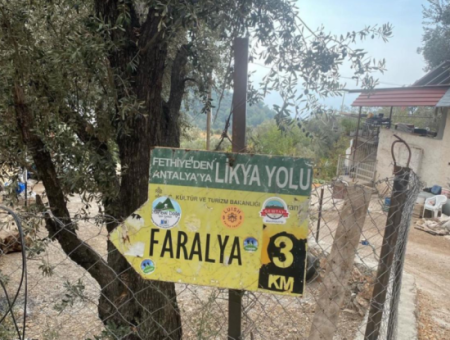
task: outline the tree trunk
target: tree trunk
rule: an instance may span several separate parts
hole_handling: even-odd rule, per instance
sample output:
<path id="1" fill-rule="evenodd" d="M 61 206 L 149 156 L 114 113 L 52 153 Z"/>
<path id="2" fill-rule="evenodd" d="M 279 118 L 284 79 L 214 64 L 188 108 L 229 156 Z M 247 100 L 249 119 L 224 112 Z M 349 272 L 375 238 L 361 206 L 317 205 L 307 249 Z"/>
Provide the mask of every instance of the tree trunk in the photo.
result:
<path id="1" fill-rule="evenodd" d="M 106 325 L 113 324 L 123 326 L 129 326 L 130 334 L 120 339 L 137 340 L 181 339 L 182 334 L 180 313 L 177 305 L 175 287 L 173 283 L 143 280 L 128 263 L 112 244 L 108 241 L 108 262 L 117 274 L 117 278 L 103 289 L 99 305 L 99 314 L 102 320 Z"/>
<path id="2" fill-rule="evenodd" d="M 179 146 L 179 132 L 178 117 L 181 101 L 172 105 L 172 112 L 178 111 L 169 118 L 163 108 L 164 104 L 161 95 L 164 70 L 167 53 L 167 44 L 159 35 L 157 25 L 158 21 L 151 18 L 150 12 L 149 17 L 140 29 L 139 46 L 145 46 L 146 42 L 152 40 L 154 47 L 145 49 L 134 77 L 133 87 L 134 93 L 140 102 L 145 102 L 145 111 L 137 113 L 126 122 L 130 133 L 119 135 L 118 140 L 122 170 L 119 201 L 115 206 L 120 208 L 114 215 L 122 220 L 127 217 L 144 203 L 148 198 L 149 173 L 150 169 L 150 149 L 155 146 Z M 128 326 L 132 332 L 122 339 L 128 340 L 147 339 L 181 339 L 182 334 L 180 314 L 176 299 L 175 285 L 171 283 L 143 280 L 128 263 L 111 242 L 108 242 L 108 263 L 117 275 L 116 279 L 103 288 L 99 303 L 99 315 L 105 324 L 111 323 Z M 112 65 L 117 67 L 124 62 L 119 59 L 125 54 L 110 58 Z M 187 58 L 185 56 L 181 63 L 184 67 Z M 170 129 L 167 123 L 170 119 Z M 185 92 L 183 87 L 181 93 Z"/>
<path id="3" fill-rule="evenodd" d="M 167 44 L 158 28 L 159 19 L 151 10 L 148 14 L 147 20 L 140 26 L 132 4 L 127 2 L 130 7 L 130 21 L 123 34 L 118 30 L 113 30 L 111 38 L 120 48 L 115 49 L 108 57 L 111 66 L 117 77 L 116 92 L 119 100 L 134 97 L 141 103 L 145 103 L 145 107 L 132 114 L 128 113 L 124 121 L 119 122 L 127 127 L 117 132 L 117 141 L 122 169 L 119 192 L 116 198 L 110 197 L 105 201 L 105 212 L 121 220 L 127 217 L 147 200 L 150 164 L 150 149 L 155 146 L 179 146 L 179 111 L 184 91 L 184 79 L 187 57 L 185 49 L 178 53 L 174 63 L 170 97 L 168 103 L 164 103 L 161 96 L 164 70 L 167 57 Z M 34 117 L 26 105 L 23 90 L 18 83 L 14 91 L 18 127 L 22 135 L 22 139 L 29 149 L 45 188 L 53 215 L 46 214 L 46 225 L 51 237 L 57 239 L 65 253 L 76 263 L 85 268 L 100 285 L 101 291 L 98 308 L 99 316 L 106 326 L 113 325 L 122 329 L 124 333 L 114 334 L 116 338 L 131 340 L 181 339 L 182 334 L 180 313 L 176 301 L 175 284 L 169 283 L 143 280 L 127 262 L 110 241 L 107 242 L 108 257 L 106 262 L 88 245 L 83 242 L 77 237 L 76 228 L 72 225 L 63 190 L 58 178 L 55 165 L 44 143 L 34 131 Z M 95 5 L 99 16 L 114 25 L 119 10 L 117 0 L 106 1 L 98 0 Z M 85 140 L 86 145 L 97 143 L 89 136 L 85 136 L 86 129 L 78 121 L 76 131 L 81 141 Z M 106 144 L 97 144 L 97 153 L 110 163 L 111 157 Z M 139 54 L 138 70 L 130 71 L 128 65 Z M 64 224 L 60 225 L 52 216 L 58 217 Z M 114 177 L 114 186 L 119 186 L 119 181 Z M 115 227 L 109 223 L 108 233 Z"/>
<path id="4" fill-rule="evenodd" d="M 167 133 L 163 136 L 162 145 L 172 147 L 180 147 L 180 126 L 179 121 L 181 104 L 184 96 L 186 78 L 186 66 L 188 54 L 188 45 L 182 45 L 177 52 L 172 65 L 171 74 L 170 96 L 168 102 L 163 104 L 164 116 L 164 129 Z"/>
<path id="5" fill-rule="evenodd" d="M 12 92 L 13 94 L 17 124 L 23 142 L 29 150 L 38 171 L 39 177 L 43 182 L 50 205 L 53 216 L 58 217 L 59 222 L 55 221 L 46 213 L 46 227 L 49 233 L 49 238 L 58 240 L 64 252 L 76 263 L 81 266 L 91 274 L 94 279 L 102 286 L 106 285 L 113 277 L 106 263 L 90 246 L 83 242 L 77 237 L 75 225 L 73 225 L 67 207 L 65 198 L 50 154 L 42 141 L 34 131 L 34 123 L 33 116 L 25 100 L 25 95 L 23 90 L 17 82 Z"/>
<path id="6" fill-rule="evenodd" d="M 131 330 L 135 333 L 123 338 L 128 340 L 167 339 L 181 339 L 182 334 L 180 313 L 177 305 L 175 287 L 173 283 L 159 282 L 142 279 L 128 263 L 111 242 L 108 242 L 108 263 L 118 277 L 103 289 L 99 303 L 99 316 L 107 325 L 111 322 L 117 325 L 129 325 Z M 121 137 L 119 141 L 121 163 L 126 165 L 122 178 L 120 192 L 120 218 L 126 218 L 148 199 L 148 186 L 150 159 L 150 149 L 159 143 L 158 134 L 149 133 L 150 123 L 157 124 L 157 117 L 162 118 L 161 105 L 148 106 L 150 118 L 143 118 L 135 123 L 133 134 Z"/>

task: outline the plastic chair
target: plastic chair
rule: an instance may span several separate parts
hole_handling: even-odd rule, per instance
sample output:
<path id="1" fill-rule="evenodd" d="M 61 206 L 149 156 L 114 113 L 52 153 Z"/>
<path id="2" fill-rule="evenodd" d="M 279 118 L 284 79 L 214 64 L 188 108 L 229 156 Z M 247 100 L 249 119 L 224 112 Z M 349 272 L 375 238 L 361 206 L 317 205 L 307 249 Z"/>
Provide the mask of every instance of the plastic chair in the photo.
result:
<path id="1" fill-rule="evenodd" d="M 433 216 L 434 217 L 438 217 L 439 212 L 442 212 L 442 206 L 446 203 L 447 199 L 448 198 L 444 195 L 438 195 L 427 198 L 425 201 L 423 213 L 423 216 L 425 216 L 425 210 L 428 210 L 432 212 Z"/>

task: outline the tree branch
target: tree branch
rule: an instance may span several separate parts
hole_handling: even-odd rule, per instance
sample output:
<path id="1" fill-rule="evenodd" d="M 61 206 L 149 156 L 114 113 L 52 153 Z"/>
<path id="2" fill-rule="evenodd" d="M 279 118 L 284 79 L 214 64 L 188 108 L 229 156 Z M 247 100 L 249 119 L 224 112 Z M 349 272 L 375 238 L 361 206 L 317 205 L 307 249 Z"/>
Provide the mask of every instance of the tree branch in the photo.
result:
<path id="1" fill-rule="evenodd" d="M 119 179 L 116 173 L 116 165 L 107 143 L 102 141 L 94 135 L 94 127 L 90 124 L 78 113 L 68 108 L 67 110 L 60 110 L 60 113 L 65 123 L 73 127 L 75 133 L 82 142 L 87 146 L 91 146 L 96 154 L 109 165 L 107 173 L 108 181 L 105 188 L 104 178 L 101 174 L 93 177 L 99 185 L 99 190 L 101 191 L 103 199 L 103 203 L 106 213 L 114 216 L 114 206 L 115 200 L 111 198 L 111 193 L 118 193 L 120 189 L 120 184 Z M 104 166 L 101 169 L 100 166 L 96 174 L 106 171 Z"/>
<path id="2" fill-rule="evenodd" d="M 46 227 L 51 237 L 57 239 L 65 253 L 76 263 L 86 269 L 99 284 L 103 287 L 113 278 L 112 273 L 107 264 L 92 248 L 77 237 L 76 229 L 70 218 L 70 214 L 67 208 L 66 201 L 57 176 L 55 167 L 51 159 L 51 155 L 40 138 L 34 131 L 34 123 L 32 115 L 28 107 L 25 102 L 25 96 L 22 88 L 16 83 L 13 90 L 14 103 L 18 128 L 21 134 L 23 143 L 27 146 L 32 156 L 40 177 L 43 182 L 50 205 L 50 209 L 53 215 L 57 217 L 62 223 L 58 223 L 48 215 L 46 217 Z"/>
<path id="3" fill-rule="evenodd" d="M 183 80 L 184 82 L 191 81 L 198 84 L 198 81 L 196 79 L 187 77 L 188 78 L 186 78 Z"/>

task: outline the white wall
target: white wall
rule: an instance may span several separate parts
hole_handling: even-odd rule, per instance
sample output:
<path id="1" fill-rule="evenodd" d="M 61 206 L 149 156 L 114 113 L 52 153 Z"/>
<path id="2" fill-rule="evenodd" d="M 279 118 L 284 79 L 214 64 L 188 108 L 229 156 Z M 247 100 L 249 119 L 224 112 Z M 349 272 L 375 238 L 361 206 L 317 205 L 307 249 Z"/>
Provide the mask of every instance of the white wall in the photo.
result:
<path id="1" fill-rule="evenodd" d="M 352 148 L 354 140 L 355 139 L 351 139 L 349 148 L 346 149 L 345 156 L 344 165 L 347 167 L 349 167 L 351 163 L 350 159 L 352 152 Z"/>
<path id="2" fill-rule="evenodd" d="M 442 139 L 422 137 L 394 130 L 381 129 L 377 154 L 377 179 L 391 177 L 393 173 L 393 162 L 391 154 L 391 145 L 396 139 L 393 135 L 395 134 L 406 141 L 411 148 L 412 156 L 410 166 L 420 177 L 426 186 L 439 185 L 443 187 L 450 187 L 450 115 L 448 110 L 443 116 L 442 128 L 444 127 Z M 398 165 L 405 166 L 408 154 L 406 147 L 401 144 L 397 143 L 395 147 L 395 154 Z"/>

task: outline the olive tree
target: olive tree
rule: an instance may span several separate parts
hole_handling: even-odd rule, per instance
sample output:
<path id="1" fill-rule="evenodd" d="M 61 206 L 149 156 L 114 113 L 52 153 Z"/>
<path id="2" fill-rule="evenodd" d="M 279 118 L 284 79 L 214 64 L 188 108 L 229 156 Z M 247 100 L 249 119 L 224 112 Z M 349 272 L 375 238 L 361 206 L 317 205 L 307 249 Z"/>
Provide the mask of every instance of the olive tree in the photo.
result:
<path id="1" fill-rule="evenodd" d="M 427 69 L 435 68 L 445 61 L 449 60 L 450 48 L 450 2 L 447 0 L 428 0 L 428 6 L 423 6 L 424 28 L 424 32 L 422 40 L 423 44 L 422 47 L 418 48 L 418 53 L 422 54 L 427 64 Z"/>
<path id="2" fill-rule="evenodd" d="M 289 0 L 45 0 L 0 0 L 0 148 L 2 161 L 25 166 L 33 163 L 45 188 L 51 213 L 47 213 L 45 225 L 49 235 L 75 263 L 84 268 L 99 284 L 102 290 L 98 306 L 99 317 L 106 323 L 112 323 L 130 330 L 124 339 L 181 339 L 182 331 L 174 284 L 142 280 L 109 241 L 107 245 L 108 256 L 106 260 L 78 237 L 76 224 L 67 207 L 71 195 L 78 194 L 86 205 L 96 199 L 103 214 L 119 221 L 127 217 L 147 200 L 151 149 L 156 146 L 178 147 L 180 143 L 180 108 L 188 89 L 209 105 L 207 91 L 211 82 L 219 92 L 232 87 L 232 50 L 235 37 L 248 36 L 251 42 L 250 61 L 265 63 L 269 69 L 262 83 L 249 85 L 250 102 L 258 100 L 271 91 L 279 91 L 285 103 L 276 107 L 278 123 L 292 122 L 294 116 L 317 107 L 317 97 L 339 94 L 343 87 L 339 80 L 339 69 L 344 62 L 351 66 L 357 78 L 367 87 L 377 84 L 369 73 L 385 69 L 384 61 L 377 62 L 369 59 L 364 51 L 352 47 L 358 39 L 380 37 L 387 40 L 391 33 L 391 25 L 375 26 L 338 36 L 325 33 L 323 27 L 313 31 L 304 23 L 294 2 Z M 109 233 L 117 223 L 107 223 Z"/>

